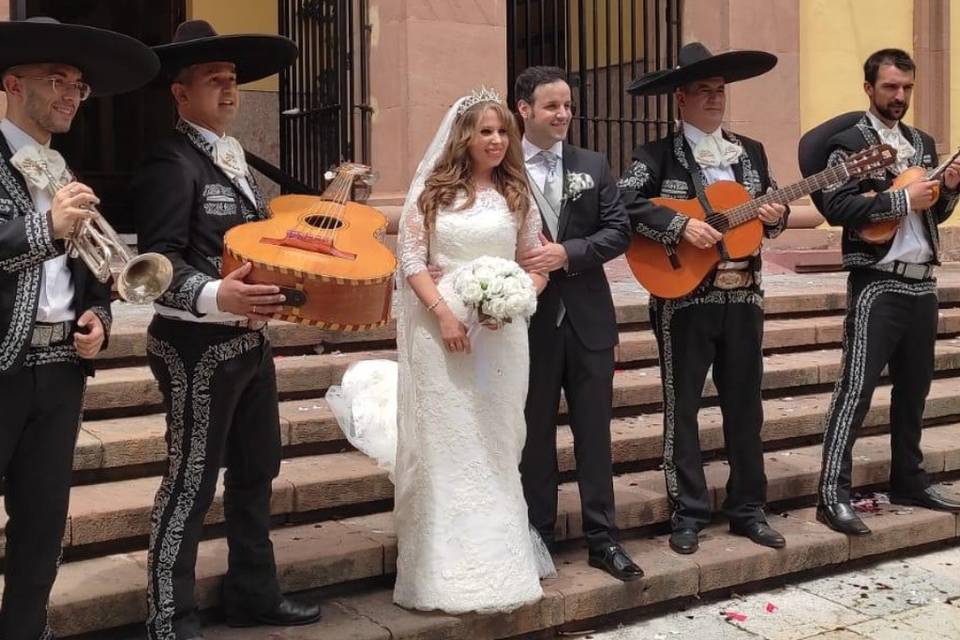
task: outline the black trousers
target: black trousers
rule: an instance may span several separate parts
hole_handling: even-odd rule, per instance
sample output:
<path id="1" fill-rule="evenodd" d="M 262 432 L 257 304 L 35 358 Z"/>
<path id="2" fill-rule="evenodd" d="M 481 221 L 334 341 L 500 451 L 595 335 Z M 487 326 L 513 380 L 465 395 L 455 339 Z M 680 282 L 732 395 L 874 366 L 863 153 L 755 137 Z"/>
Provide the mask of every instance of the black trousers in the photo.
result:
<path id="1" fill-rule="evenodd" d="M 223 585 L 223 609 L 258 613 L 276 605 L 280 597 L 272 545 L 269 538 L 271 481 L 278 475 L 281 455 L 276 379 L 270 344 L 262 332 L 217 325 L 171 320 L 156 316 L 148 329 L 148 360 L 162 392 L 167 413 L 168 468 L 159 489 L 152 514 L 148 564 L 148 637 L 152 640 L 179 640 L 200 634 L 194 595 L 194 569 L 205 515 L 214 498 L 220 466 L 226 464 L 224 506 L 229 551 L 228 570 Z"/>
<path id="2" fill-rule="evenodd" d="M 558 327 L 550 327 L 530 337 L 530 381 L 525 410 L 527 436 L 520 467 L 523 487 L 531 523 L 548 543 L 554 542 L 560 476 L 557 461 L 556 432 L 561 388 L 565 394 L 573 437 L 585 537 L 591 549 L 599 549 L 616 540 L 615 512 L 612 471 L 610 424 L 612 413 L 612 393 L 614 365 L 613 348 L 596 351 L 587 350 L 566 318 Z"/>
<path id="3" fill-rule="evenodd" d="M 69 499 L 74 454 L 85 387 L 85 375 L 78 363 L 52 363 L 25 367 L 15 373 L 0 377 L 0 405 L 3 415 L 0 419 L 0 468 L 3 472 L 5 509 L 9 517 L 6 529 L 5 580 L 0 618 L 0 640 L 41 640 L 52 636 L 47 626 L 47 603 L 58 569 Z"/>
<path id="4" fill-rule="evenodd" d="M 745 290 L 716 291 L 691 299 L 663 300 L 651 298 L 651 322 L 658 342 L 664 405 L 664 470 L 668 495 L 672 506 L 671 526 L 674 530 L 688 528 L 699 530 L 711 521 L 711 502 L 705 478 L 699 439 L 698 413 L 707 372 L 712 366 L 712 376 L 719 395 L 727 459 L 730 471 L 723 510 L 730 520 L 745 524 L 764 520 L 763 507 L 767 498 L 761 435 L 763 416 L 761 389 L 763 371 L 762 352 L 763 319 L 762 298 L 758 292 Z"/>
<path id="5" fill-rule="evenodd" d="M 848 280 L 848 305 L 844 329 L 842 365 L 827 418 L 824 438 L 822 471 L 819 486 L 819 501 L 825 504 L 849 502 L 851 490 L 852 452 L 857 432 L 869 408 L 873 393 L 883 370 L 887 366 L 892 385 L 890 416 L 892 461 L 890 483 L 892 492 L 908 493 L 925 489 L 930 481 L 921 468 L 923 458 L 920 446 L 924 406 L 934 372 L 934 355 L 938 318 L 938 301 L 935 280 L 916 281 L 868 269 L 851 270 Z"/>

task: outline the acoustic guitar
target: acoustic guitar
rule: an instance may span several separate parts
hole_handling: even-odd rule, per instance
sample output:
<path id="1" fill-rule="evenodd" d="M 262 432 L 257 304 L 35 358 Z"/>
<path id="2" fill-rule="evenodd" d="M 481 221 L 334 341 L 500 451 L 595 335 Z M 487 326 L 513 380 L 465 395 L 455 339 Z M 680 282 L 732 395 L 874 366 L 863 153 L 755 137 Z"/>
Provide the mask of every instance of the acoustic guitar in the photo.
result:
<path id="1" fill-rule="evenodd" d="M 952 156 L 936 167 L 928 170 L 920 166 L 910 167 L 895 177 L 894 181 L 887 191 L 900 190 L 916 182 L 940 179 L 948 166 L 960 156 L 960 148 Z M 900 219 L 895 219 L 865 224 L 857 230 L 858 235 L 866 242 L 872 244 L 886 244 L 894 237 L 899 227 Z M 940 191 L 938 185 L 934 189 L 933 204 L 939 199 Z M 869 196 L 876 195 L 871 192 L 863 194 Z"/>
<path id="2" fill-rule="evenodd" d="M 385 325 L 390 315 L 396 257 L 383 243 L 387 218 L 375 208 L 348 200 L 354 180 L 370 174 L 370 167 L 349 163 L 339 167 L 333 180 L 321 196 L 287 195 L 273 199 L 270 203 L 271 218 L 235 226 L 226 233 L 222 272 L 226 275 L 248 261 L 253 265 L 246 282 L 278 285 L 287 299 L 282 311 L 273 318 L 334 330 L 351 331 L 365 330 Z"/>
<path id="3" fill-rule="evenodd" d="M 752 199 L 745 187 L 733 181 L 719 181 L 705 188 L 705 195 L 713 211 L 708 216 L 698 199 L 683 200 L 666 198 L 652 198 L 652 202 L 696 219 L 705 221 L 723 234 L 722 240 L 710 248 L 698 248 L 683 239 L 672 248 L 635 233 L 625 256 L 635 278 L 654 296 L 671 299 L 683 297 L 693 291 L 721 261 L 745 259 L 753 255 L 761 246 L 764 228 L 758 217 L 760 206 L 767 204 L 786 204 L 820 189 L 845 182 L 848 178 L 887 167 L 896 160 L 896 152 L 888 145 L 877 145 L 850 157 L 841 165 L 830 167 L 793 185 L 773 191 Z"/>

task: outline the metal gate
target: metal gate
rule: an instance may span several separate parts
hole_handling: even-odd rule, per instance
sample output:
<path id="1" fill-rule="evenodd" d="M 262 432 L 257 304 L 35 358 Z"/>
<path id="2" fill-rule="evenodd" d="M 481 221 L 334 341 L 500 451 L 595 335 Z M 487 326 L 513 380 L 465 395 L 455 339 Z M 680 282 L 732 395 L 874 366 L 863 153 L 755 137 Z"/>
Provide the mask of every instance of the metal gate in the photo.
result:
<path id="1" fill-rule="evenodd" d="M 369 81 L 368 0 L 278 0 L 279 32 L 299 44 L 300 54 L 296 63 L 281 74 L 279 86 L 280 112 L 280 169 L 317 193 L 326 186 L 325 172 L 344 161 L 367 162 L 370 155 L 369 132 L 370 128 Z"/>
<path id="2" fill-rule="evenodd" d="M 572 143 L 606 153 L 615 175 L 619 175 L 637 145 L 665 134 L 673 128 L 672 96 L 638 98 L 627 95 L 625 89 L 631 80 L 644 72 L 674 66 L 680 45 L 682 0 L 508 0 L 508 75 L 513 105 L 512 85 L 517 74 L 531 65 L 555 65 L 567 70 L 574 95 L 575 115 L 569 138 Z"/>

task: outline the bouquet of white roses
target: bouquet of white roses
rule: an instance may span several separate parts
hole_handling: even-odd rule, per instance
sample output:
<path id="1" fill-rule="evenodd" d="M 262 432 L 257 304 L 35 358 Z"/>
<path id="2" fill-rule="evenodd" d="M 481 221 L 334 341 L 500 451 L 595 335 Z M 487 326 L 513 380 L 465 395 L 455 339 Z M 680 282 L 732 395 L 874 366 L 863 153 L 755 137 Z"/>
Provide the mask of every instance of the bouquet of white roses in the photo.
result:
<path id="1" fill-rule="evenodd" d="M 475 309 L 482 319 L 487 316 L 498 322 L 510 322 L 516 318 L 528 319 L 535 312 L 537 304 L 537 295 L 532 279 L 516 262 L 502 258 L 485 256 L 476 259 L 459 268 L 454 275 L 453 290 L 466 307 Z"/>

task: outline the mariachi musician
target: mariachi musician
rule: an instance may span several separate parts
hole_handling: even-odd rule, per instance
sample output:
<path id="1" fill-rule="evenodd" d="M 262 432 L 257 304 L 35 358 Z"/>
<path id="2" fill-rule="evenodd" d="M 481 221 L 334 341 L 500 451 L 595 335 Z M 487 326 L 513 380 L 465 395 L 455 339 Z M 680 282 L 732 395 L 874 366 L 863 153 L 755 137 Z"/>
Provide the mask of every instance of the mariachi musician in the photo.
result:
<path id="1" fill-rule="evenodd" d="M 230 554 L 220 600 L 229 626 L 307 624 L 320 618 L 319 606 L 295 603 L 281 595 L 269 533 L 271 484 L 279 472 L 281 453 L 276 379 L 271 346 L 265 332 L 265 321 L 284 299 L 275 285 L 245 285 L 248 264 L 220 278 L 223 235 L 231 226 L 268 217 L 263 197 L 246 165 L 241 145 L 225 133 L 238 114 L 240 94 L 237 85 L 275 74 L 293 62 L 298 50 L 292 40 L 274 35 L 218 35 L 207 22 L 195 20 L 180 25 L 171 44 L 155 47 L 180 117 L 175 129 L 153 149 L 134 181 L 133 197 L 140 250 L 165 254 L 174 266 L 173 284 L 156 303 L 156 314 L 148 329 L 147 358 L 162 392 L 167 415 L 168 466 L 153 507 L 148 563 L 148 637 L 153 640 L 184 640 L 202 637 L 194 599 L 194 568 L 205 515 L 214 497 L 221 462 L 226 466 L 224 508 Z"/>
<path id="2" fill-rule="evenodd" d="M 890 415 L 892 457 L 890 478 L 891 502 L 960 513 L 960 501 L 937 492 L 922 468 L 921 434 L 925 401 L 934 372 L 934 353 L 938 322 L 938 302 L 934 270 L 939 261 L 939 225 L 951 215 L 960 195 L 960 161 L 954 159 L 944 172 L 939 200 L 934 194 L 938 183 L 922 178 L 904 187 L 894 187 L 894 178 L 914 166 L 930 168 L 938 163 L 934 140 L 928 134 L 901 122 L 908 110 L 915 79 L 915 63 L 905 51 L 885 48 L 872 54 L 864 64 L 864 89 L 871 105 L 860 121 L 833 136 L 827 143 L 830 165 L 841 163 L 848 156 L 877 143 L 887 143 L 897 151 L 897 163 L 886 170 L 823 191 L 824 214 L 828 221 L 844 228 L 842 247 L 844 266 L 849 269 L 847 310 L 843 346 L 843 361 L 826 421 L 817 518 L 835 530 L 857 536 L 871 532 L 851 507 L 852 451 L 858 430 L 866 414 L 883 370 L 887 366 L 892 384 Z M 879 244 L 866 242 L 860 232 L 864 224 L 895 221 L 893 237 Z"/>
<path id="3" fill-rule="evenodd" d="M 32 18 L 24 21 L 0 22 L 0 76 L 7 103 L 6 116 L 0 123 L 0 346 L 0 404 L 5 414 L 0 435 L 0 474 L 5 482 L 6 528 L 5 580 L 0 618 L 0 638 L 7 640 L 35 640 L 54 637 L 47 625 L 47 601 L 57 573 L 69 497 L 74 449 L 79 428 L 86 376 L 93 375 L 92 358 L 105 346 L 111 324 L 109 287 L 96 279 L 81 259 L 67 256 L 64 245 L 78 222 L 92 218 L 97 198 L 89 187 L 73 180 L 60 153 L 50 148 L 52 134 L 67 133 L 82 102 L 92 95 L 110 95 L 134 90 L 156 76 L 159 66 L 156 56 L 143 44 L 127 36 L 100 29 L 60 23 L 50 18 Z"/>
<path id="4" fill-rule="evenodd" d="M 776 548 L 785 546 L 784 538 L 767 524 L 764 512 L 766 489 L 761 432 L 763 420 L 761 395 L 763 310 L 760 283 L 760 252 L 746 260 L 721 262 L 692 293 L 678 299 L 650 298 L 650 319 L 658 342 L 664 403 L 664 472 L 672 510 L 670 546 L 676 552 L 686 554 L 697 551 L 699 530 L 711 521 L 711 501 L 702 466 L 697 416 L 706 375 L 711 366 L 723 416 L 723 429 L 730 472 L 724 509 L 733 533 L 746 536 L 758 544 Z M 763 74 L 776 64 L 776 56 L 761 51 L 740 51 L 712 55 L 702 44 L 694 42 L 681 47 L 677 68 L 647 73 L 633 82 L 627 91 L 635 95 L 658 95 L 674 91 L 681 122 L 676 132 L 662 139 L 638 147 L 619 184 L 635 232 L 671 248 L 684 241 L 703 249 L 715 245 L 723 236 L 705 222 L 652 203 L 648 198 L 661 197 L 680 199 L 703 197 L 705 187 L 719 180 L 737 181 L 755 198 L 775 186 L 761 143 L 722 129 L 726 84 Z M 775 237 L 785 228 L 787 211 L 783 205 L 767 204 L 758 209 L 766 237 Z"/>

